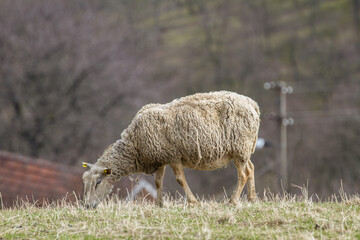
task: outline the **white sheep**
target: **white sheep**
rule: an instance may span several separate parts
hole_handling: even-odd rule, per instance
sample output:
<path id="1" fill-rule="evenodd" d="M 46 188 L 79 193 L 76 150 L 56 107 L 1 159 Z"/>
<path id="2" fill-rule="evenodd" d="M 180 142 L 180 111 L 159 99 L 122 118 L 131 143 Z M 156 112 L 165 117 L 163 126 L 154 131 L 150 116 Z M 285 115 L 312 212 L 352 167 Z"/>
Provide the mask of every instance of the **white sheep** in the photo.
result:
<path id="1" fill-rule="evenodd" d="M 238 172 L 237 186 L 229 202 L 236 204 L 240 197 L 241 192 L 246 182 L 248 187 L 248 199 L 253 201 L 256 197 L 254 175 L 254 166 L 250 160 L 251 155 L 255 149 L 260 121 L 260 112 L 257 103 L 249 98 L 232 92 L 220 91 L 218 92 L 200 93 L 174 100 L 166 104 L 150 104 L 143 107 L 136 115 L 129 126 L 121 133 L 121 138 L 107 148 L 95 164 L 83 163 L 85 167 L 91 167 L 83 176 L 84 186 L 84 199 L 88 206 L 96 207 L 99 203 L 111 190 L 114 182 L 127 175 L 135 173 L 145 173 L 149 174 L 156 173 L 155 181 L 157 190 L 157 204 L 162 206 L 162 191 L 165 166 L 170 165 L 174 172 L 178 182 L 184 189 L 188 202 L 193 203 L 198 201 L 191 191 L 184 176 L 183 167 L 201 170 L 211 170 L 225 167 L 232 159 Z"/>

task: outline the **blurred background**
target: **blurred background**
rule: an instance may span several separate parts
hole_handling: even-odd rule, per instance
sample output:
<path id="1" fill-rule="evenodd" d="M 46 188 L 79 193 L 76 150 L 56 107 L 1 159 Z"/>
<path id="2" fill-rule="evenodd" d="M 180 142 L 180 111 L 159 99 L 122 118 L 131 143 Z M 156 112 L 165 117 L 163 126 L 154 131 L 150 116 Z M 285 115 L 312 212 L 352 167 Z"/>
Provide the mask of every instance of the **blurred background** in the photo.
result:
<path id="1" fill-rule="evenodd" d="M 338 191 L 342 182 L 346 193 L 359 193 L 360 186 L 360 0 L 226 0 L 85 0 L 81 1 L 61 0 L 0 0 L 0 150 L 19 154 L 35 159 L 42 158 L 82 173 L 81 161 L 94 162 L 107 146 L 117 140 L 140 108 L 147 103 L 165 103 L 179 97 L 199 92 L 228 90 L 249 96 L 258 102 L 262 113 L 260 135 L 266 146 L 259 146 L 252 158 L 255 167 L 257 191 L 261 196 L 264 190 L 298 192 L 297 186 L 308 185 L 310 193 L 325 198 Z M 187 170 L 186 175 L 194 194 L 207 197 L 230 194 L 237 180 L 235 167 L 230 165 L 225 169 L 206 172 Z M 168 168 L 165 178 L 165 190 L 171 194 L 184 193 Z M 16 170 L 2 163 L 1 185 Z M 153 184 L 153 176 L 144 176 L 147 180 Z M 286 183 L 280 184 L 285 177 Z"/>

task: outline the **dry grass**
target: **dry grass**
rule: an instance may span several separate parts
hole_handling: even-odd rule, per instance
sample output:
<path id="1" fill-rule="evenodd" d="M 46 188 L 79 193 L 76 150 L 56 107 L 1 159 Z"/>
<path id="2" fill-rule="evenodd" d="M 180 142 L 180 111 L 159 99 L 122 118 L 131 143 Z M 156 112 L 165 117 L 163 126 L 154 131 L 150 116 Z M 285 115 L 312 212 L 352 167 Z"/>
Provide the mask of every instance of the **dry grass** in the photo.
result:
<path id="1" fill-rule="evenodd" d="M 152 203 L 144 202 L 127 202 L 117 199 L 111 199 L 103 203 L 95 210 L 85 210 L 79 201 L 75 203 L 68 203 L 61 201 L 40 208 L 28 202 L 22 202 L 18 207 L 11 209 L 3 209 L 0 213 L 0 238 L 9 239 L 138 239 L 148 238 L 165 239 L 312 239 L 316 238 L 329 239 L 360 239 L 360 199 L 358 195 L 348 196 L 341 190 L 338 197 L 334 197 L 326 201 L 313 202 L 304 189 L 302 196 L 280 195 L 265 193 L 261 200 L 250 204 L 243 197 L 236 207 L 223 202 L 203 201 L 198 205 L 188 205 L 182 200 L 171 201 L 167 199 L 163 208 L 159 208 Z"/>

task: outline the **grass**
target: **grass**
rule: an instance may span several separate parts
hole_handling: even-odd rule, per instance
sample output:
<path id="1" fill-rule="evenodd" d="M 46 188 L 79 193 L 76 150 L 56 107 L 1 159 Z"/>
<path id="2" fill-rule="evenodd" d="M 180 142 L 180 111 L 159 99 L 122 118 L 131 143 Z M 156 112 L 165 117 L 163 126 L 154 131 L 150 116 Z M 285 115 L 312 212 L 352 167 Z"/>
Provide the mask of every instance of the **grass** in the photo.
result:
<path id="1" fill-rule="evenodd" d="M 117 199 L 111 199 L 102 203 L 96 210 L 87 210 L 83 208 L 80 202 L 68 203 L 64 200 L 52 203 L 40 208 L 28 202 L 23 202 L 16 207 L 0 210 L 0 239 L 145 239 L 276 239 L 360 239 L 360 195 L 348 196 L 341 191 L 340 197 L 334 197 L 326 201 L 313 201 L 304 190 L 302 196 L 296 196 L 288 194 L 283 195 L 267 193 L 259 200 L 253 203 L 247 202 L 244 197 L 237 206 L 230 205 L 224 202 L 202 201 L 197 205 L 187 205 L 183 199 L 170 201 L 168 197 L 162 209 L 152 203 L 143 201 L 133 202 L 127 202 Z"/>

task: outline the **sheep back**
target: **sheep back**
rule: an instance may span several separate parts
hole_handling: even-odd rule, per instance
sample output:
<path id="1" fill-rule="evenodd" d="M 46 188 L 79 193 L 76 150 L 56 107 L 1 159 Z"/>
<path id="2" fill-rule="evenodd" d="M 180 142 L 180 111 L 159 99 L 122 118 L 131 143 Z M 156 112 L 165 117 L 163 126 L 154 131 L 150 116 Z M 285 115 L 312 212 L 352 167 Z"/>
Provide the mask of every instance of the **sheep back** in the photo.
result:
<path id="1" fill-rule="evenodd" d="M 220 91 L 221 92 L 200 93 L 177 99 L 167 104 L 152 104 L 144 106 L 137 114 L 127 129 L 123 132 L 122 137 L 131 141 L 136 151 L 139 164 L 143 166 L 146 173 L 154 172 L 163 165 L 175 163 L 181 160 L 185 167 L 197 169 L 212 169 L 225 166 L 234 156 L 247 161 L 254 151 L 260 122 L 260 113 L 257 103 L 249 98 L 232 92 Z"/>

